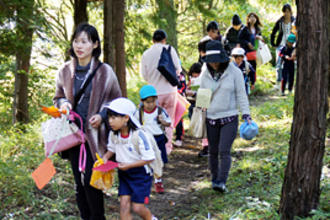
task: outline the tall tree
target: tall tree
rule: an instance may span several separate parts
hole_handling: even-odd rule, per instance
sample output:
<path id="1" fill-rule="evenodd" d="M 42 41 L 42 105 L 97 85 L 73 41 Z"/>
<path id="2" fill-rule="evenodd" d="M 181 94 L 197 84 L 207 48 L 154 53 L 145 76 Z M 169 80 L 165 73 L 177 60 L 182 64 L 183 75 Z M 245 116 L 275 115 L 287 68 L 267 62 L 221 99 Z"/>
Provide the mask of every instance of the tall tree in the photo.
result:
<path id="1" fill-rule="evenodd" d="M 115 57 L 114 50 L 114 32 L 113 9 L 113 0 L 104 0 L 104 62 L 109 63 L 113 68 L 115 63 L 114 59 Z"/>
<path id="2" fill-rule="evenodd" d="M 123 96 L 127 97 L 126 82 L 126 64 L 124 40 L 125 36 L 124 28 L 125 6 L 125 0 L 104 0 L 104 61 L 112 65 L 117 76 L 121 89 Z"/>
<path id="3" fill-rule="evenodd" d="M 328 111 L 327 95 L 328 91 L 328 80 L 329 50 L 328 32 L 329 6 L 329 0 L 317 0 L 313 1 L 305 0 L 297 0 L 298 16 L 297 24 L 298 30 L 298 43 L 297 47 L 298 63 L 298 71 L 296 85 L 294 111 L 288 159 L 288 163 L 286 168 L 280 204 L 280 213 L 283 219 L 292 219 L 296 216 L 308 216 L 311 210 L 317 208 L 319 203 L 320 191 L 320 180 L 325 147 L 326 123 L 326 115 Z"/>
<path id="4" fill-rule="evenodd" d="M 124 28 L 125 6 L 125 1 L 123 0 L 114 0 L 113 3 L 114 3 L 113 8 L 115 13 L 112 14 L 114 15 L 113 19 L 115 23 L 114 26 L 114 30 L 113 30 L 115 34 L 114 40 L 115 48 L 115 68 L 116 72 L 122 92 L 122 94 L 125 98 L 127 96 L 126 83 L 126 65 L 125 56 L 124 35 L 125 37 Z"/>
<path id="5" fill-rule="evenodd" d="M 77 25 L 83 22 L 88 22 L 87 4 L 87 0 L 74 0 L 74 30 L 77 26 Z"/>
<path id="6" fill-rule="evenodd" d="M 34 1 L 29 0 L 25 0 L 20 2 L 17 6 L 16 33 L 16 40 L 17 44 L 16 53 L 16 61 L 15 84 L 13 110 L 14 115 L 13 120 L 14 124 L 17 120 L 17 122 L 27 123 L 29 121 L 28 106 L 28 74 L 30 66 L 30 61 L 32 46 L 33 27 L 34 7 Z"/>
<path id="7" fill-rule="evenodd" d="M 160 28 L 165 30 L 167 34 L 167 42 L 177 49 L 178 48 L 177 31 L 177 18 L 178 16 L 176 8 L 174 4 L 174 0 L 156 0 L 158 6 L 157 11 L 158 12 L 156 16 L 158 17 L 156 20 Z M 162 19 L 158 19 L 158 18 L 160 18 Z"/>

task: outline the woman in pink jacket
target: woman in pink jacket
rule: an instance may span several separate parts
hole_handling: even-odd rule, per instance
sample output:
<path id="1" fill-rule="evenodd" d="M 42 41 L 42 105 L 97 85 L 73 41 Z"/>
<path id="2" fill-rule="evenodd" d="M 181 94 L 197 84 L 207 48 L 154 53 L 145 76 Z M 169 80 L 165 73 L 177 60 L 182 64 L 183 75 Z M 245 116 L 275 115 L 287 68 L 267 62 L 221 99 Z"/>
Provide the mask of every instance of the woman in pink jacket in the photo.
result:
<path id="1" fill-rule="evenodd" d="M 96 189 L 89 185 L 93 166 L 96 157 L 95 153 L 102 155 L 106 152 L 107 131 L 105 123 L 101 123 L 103 118 L 106 119 L 106 115 L 101 112 L 104 104 L 122 95 L 117 78 L 111 67 L 108 64 L 102 63 L 98 60 L 101 52 L 99 35 L 95 27 L 85 23 L 78 25 L 72 37 L 70 53 L 73 58 L 62 66 L 57 77 L 54 104 L 61 109 L 71 109 L 81 116 L 83 123 L 83 130 L 87 141 L 86 146 L 87 159 L 85 171 L 80 171 L 78 167 L 79 159 L 79 146 L 74 147 L 62 153 L 62 156 L 70 161 L 75 181 L 76 199 L 80 213 L 82 219 L 105 219 L 104 214 L 103 195 L 102 191 Z M 87 86 L 79 99 L 75 101 L 77 94 L 82 88 L 86 80 L 95 71 L 95 75 Z M 76 120 L 76 123 L 80 126 L 80 122 Z"/>

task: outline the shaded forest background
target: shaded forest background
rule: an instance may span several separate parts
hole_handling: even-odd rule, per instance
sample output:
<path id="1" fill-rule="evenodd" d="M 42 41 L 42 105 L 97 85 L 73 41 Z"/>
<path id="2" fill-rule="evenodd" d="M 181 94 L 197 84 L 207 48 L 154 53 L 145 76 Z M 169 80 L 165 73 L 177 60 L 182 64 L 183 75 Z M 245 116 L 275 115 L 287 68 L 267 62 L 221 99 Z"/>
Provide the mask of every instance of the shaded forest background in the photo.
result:
<path id="1" fill-rule="evenodd" d="M 86 15 L 80 11 L 75 13 L 76 4 L 87 1 L 59 0 L 38 0 L 34 1 L 2 0 L 0 15 L 0 80 L 3 86 L 0 90 L 0 128 L 5 127 L 16 121 L 14 108 L 19 98 L 28 100 L 27 104 L 20 107 L 28 110 L 28 115 L 23 115 L 20 121 L 33 121 L 40 116 L 38 105 L 43 104 L 50 105 L 54 89 L 54 82 L 58 68 L 69 58 L 67 51 L 69 47 L 71 35 L 75 23 L 74 19 L 85 20 L 76 16 L 87 17 L 89 23 L 96 26 L 100 34 L 103 47 L 105 42 L 109 44 L 108 40 L 104 41 L 104 6 L 103 1 L 91 1 L 87 3 Z M 266 42 L 269 43 L 269 36 L 274 23 L 281 15 L 281 6 L 288 1 L 277 1 L 271 0 L 261 1 L 257 0 L 245 1 L 240 0 L 220 1 L 199 1 L 195 0 L 183 1 L 164 1 L 142 0 L 136 1 L 126 0 L 124 24 L 125 39 L 124 39 L 126 71 L 120 71 L 120 77 L 129 78 L 139 76 L 139 64 L 142 53 L 152 44 L 152 34 L 155 29 L 162 28 L 168 32 L 168 42 L 177 48 L 183 67 L 188 70 L 190 65 L 198 60 L 197 42 L 206 34 L 206 26 L 209 21 L 216 20 L 219 24 L 222 36 L 230 25 L 233 14 L 239 14 L 244 24 L 248 12 L 257 12 L 263 25 L 263 34 Z M 23 83 L 28 83 L 26 95 L 21 97 L 17 88 Z M 31 50 L 30 66 L 20 60 L 23 54 L 29 55 L 28 50 Z M 106 55 L 105 59 L 112 65 L 115 57 Z M 23 76 L 22 80 L 15 80 L 15 77 Z M 21 7 L 22 14 L 15 13 Z M 119 29 L 111 29 L 113 33 Z M 27 34 L 32 35 L 31 40 Z M 172 16 L 171 20 L 165 19 Z M 293 6 L 293 1 L 289 1 Z"/>

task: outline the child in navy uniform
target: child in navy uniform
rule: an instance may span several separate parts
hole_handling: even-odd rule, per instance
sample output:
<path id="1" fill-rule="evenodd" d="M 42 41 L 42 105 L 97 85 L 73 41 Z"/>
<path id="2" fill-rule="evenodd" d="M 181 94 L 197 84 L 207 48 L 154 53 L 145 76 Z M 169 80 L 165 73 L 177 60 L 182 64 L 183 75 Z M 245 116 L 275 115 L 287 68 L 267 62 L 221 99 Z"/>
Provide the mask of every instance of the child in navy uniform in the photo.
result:
<path id="1" fill-rule="evenodd" d="M 167 138 L 165 134 L 165 127 L 171 126 L 171 119 L 167 113 L 166 110 L 157 105 L 157 92 L 155 88 L 151 85 L 144 85 L 140 90 L 141 107 L 137 113 L 135 113 L 135 116 L 139 121 L 142 125 L 144 129 L 153 135 L 161 152 L 162 160 L 164 164 L 168 162 L 168 160 L 165 145 L 167 142 Z M 155 176 L 155 187 L 156 193 L 164 193 L 164 188 L 163 183 L 161 177 Z"/>
<path id="2" fill-rule="evenodd" d="M 183 118 L 181 118 L 181 119 L 177 125 L 176 128 L 175 133 L 176 131 L 176 138 L 174 144 L 175 146 L 180 147 L 182 146 L 182 141 L 184 133 L 183 120 Z M 187 87 L 186 82 L 185 75 L 182 70 L 178 78 L 180 85 L 178 85 L 178 93 L 182 95 L 183 96 L 185 96 L 186 89 Z"/>
<path id="3" fill-rule="evenodd" d="M 234 48 L 231 53 L 231 54 L 234 59 L 234 64 L 241 70 L 243 74 L 246 92 L 247 95 L 251 94 L 250 93 L 250 87 L 252 91 L 254 88 L 255 81 L 256 77 L 256 73 L 253 67 L 248 61 L 244 60 L 245 52 L 246 51 L 242 48 Z"/>
<path id="4" fill-rule="evenodd" d="M 110 133 L 107 147 L 108 151 L 104 154 L 103 158 L 104 164 L 112 156 L 116 153 L 116 161 L 119 163 L 118 168 L 119 186 L 118 193 L 120 197 L 120 219 L 132 219 L 131 212 L 131 207 L 142 219 L 155 219 L 148 208 L 143 204 L 148 203 L 152 184 L 152 171 L 148 165 L 150 163 L 155 159 L 155 154 L 143 131 L 138 133 L 138 141 L 139 153 L 137 150 L 132 140 L 133 132 L 138 132 L 140 124 L 134 116 L 136 109 L 135 104 L 126 98 L 118 98 L 105 106 L 109 119 L 109 123 L 112 130 Z M 115 136 L 115 141 L 113 140 Z"/>
<path id="5" fill-rule="evenodd" d="M 293 45 L 294 44 L 296 40 L 296 36 L 294 34 L 290 34 L 287 39 L 287 44 L 282 49 L 279 56 L 280 56 L 283 62 L 282 77 L 281 91 L 283 96 L 285 95 L 285 91 L 287 82 L 289 83 L 288 87 L 289 93 L 291 93 L 293 88 L 294 80 L 294 63 L 295 57 L 293 54 L 294 49 L 295 49 Z"/>

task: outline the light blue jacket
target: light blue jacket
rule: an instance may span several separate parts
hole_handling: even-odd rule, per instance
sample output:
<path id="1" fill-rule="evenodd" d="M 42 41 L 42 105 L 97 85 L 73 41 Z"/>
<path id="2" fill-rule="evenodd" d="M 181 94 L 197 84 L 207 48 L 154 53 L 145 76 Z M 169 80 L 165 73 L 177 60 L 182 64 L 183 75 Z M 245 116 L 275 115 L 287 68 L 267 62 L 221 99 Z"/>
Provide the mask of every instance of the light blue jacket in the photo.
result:
<path id="1" fill-rule="evenodd" d="M 210 106 L 207 110 L 207 114 L 206 117 L 210 119 L 218 119 L 236 115 L 239 115 L 238 104 L 243 115 L 250 114 L 249 105 L 248 99 L 246 94 L 244 82 L 243 75 L 240 69 L 230 62 L 227 68 L 218 81 L 215 81 L 212 77 L 207 67 L 202 74 L 201 83 L 201 88 L 208 88 L 212 90 L 212 97 Z"/>

